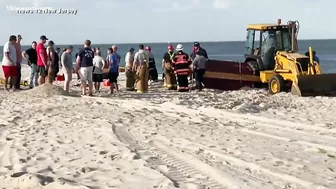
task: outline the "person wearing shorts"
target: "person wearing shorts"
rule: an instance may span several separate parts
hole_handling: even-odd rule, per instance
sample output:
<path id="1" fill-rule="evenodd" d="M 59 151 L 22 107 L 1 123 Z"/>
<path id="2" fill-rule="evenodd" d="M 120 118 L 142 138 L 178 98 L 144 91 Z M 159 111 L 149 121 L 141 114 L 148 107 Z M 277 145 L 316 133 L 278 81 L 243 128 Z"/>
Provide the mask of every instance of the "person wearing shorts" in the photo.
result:
<path id="1" fill-rule="evenodd" d="M 69 92 L 69 89 L 70 83 L 72 79 L 73 67 L 72 58 L 71 54 L 73 50 L 73 46 L 69 46 L 63 54 L 62 53 L 61 59 L 61 63 L 62 69 L 64 76 L 65 81 L 64 84 L 64 90 L 67 92 Z"/>
<path id="2" fill-rule="evenodd" d="M 119 75 L 119 64 L 118 55 L 115 53 L 114 53 L 112 48 L 108 50 L 112 52 L 112 55 L 110 56 L 109 65 L 109 75 L 110 89 L 110 93 L 113 94 L 113 91 L 115 87 L 117 93 L 119 93 L 119 87 L 118 89 L 117 79 Z"/>
<path id="3" fill-rule="evenodd" d="M 38 71 L 37 73 L 38 68 L 37 63 L 37 55 L 36 50 L 37 42 L 33 41 L 32 44 L 31 48 L 28 49 L 23 52 L 22 51 L 22 55 L 28 63 L 28 66 L 30 66 L 30 72 L 29 87 L 30 89 L 38 86 Z"/>
<path id="4" fill-rule="evenodd" d="M 94 84 L 95 92 L 100 92 L 100 87 L 102 81 L 103 83 L 103 69 L 105 65 L 105 61 L 103 57 L 102 58 L 101 53 L 99 49 L 100 48 L 96 48 L 95 55 L 93 61 L 93 80 Z"/>
<path id="5" fill-rule="evenodd" d="M 16 89 L 17 90 L 21 90 L 20 84 L 21 82 L 21 71 L 22 55 L 22 50 L 21 43 L 22 37 L 21 35 L 17 35 L 17 40 L 15 44 L 13 45 L 15 45 L 17 57 L 16 60 L 17 73 L 16 80 L 14 84 L 14 85 Z M 10 86 L 12 86 L 11 84 Z"/>
<path id="6" fill-rule="evenodd" d="M 89 96 L 92 96 L 93 94 L 93 83 L 92 79 L 93 73 L 93 63 L 94 53 L 92 50 L 91 46 L 91 42 L 90 40 L 86 40 L 84 43 L 84 49 L 81 50 L 78 54 L 77 60 L 76 61 L 77 65 L 76 67 L 76 71 L 79 71 L 79 73 L 81 81 L 82 95 L 86 95 L 86 92 L 87 84 L 88 82 L 89 88 Z"/>
<path id="7" fill-rule="evenodd" d="M 4 84 L 5 90 L 8 91 L 8 84 L 9 78 L 12 85 L 12 90 L 15 91 L 15 86 L 17 74 L 17 55 L 15 45 L 17 38 L 15 35 L 13 35 L 9 37 L 9 41 L 4 45 L 3 49 L 3 53 L 2 66 L 5 79 Z"/>
<path id="8" fill-rule="evenodd" d="M 44 45 L 48 39 L 45 35 L 42 35 L 40 38 L 40 42 L 38 43 L 36 49 L 37 55 L 38 61 L 37 59 L 37 64 L 38 68 L 37 71 L 39 75 L 39 85 L 44 84 L 45 82 L 45 77 L 46 79 L 48 65 L 47 64 L 47 54 L 46 49 L 44 46 Z"/>
<path id="9" fill-rule="evenodd" d="M 47 75 L 48 75 L 47 80 L 49 84 L 52 84 L 56 77 L 56 70 L 58 73 L 58 70 L 57 70 L 59 66 L 58 65 L 58 54 L 56 52 L 54 47 L 55 43 L 51 40 L 48 42 L 47 53 L 48 68 Z"/>

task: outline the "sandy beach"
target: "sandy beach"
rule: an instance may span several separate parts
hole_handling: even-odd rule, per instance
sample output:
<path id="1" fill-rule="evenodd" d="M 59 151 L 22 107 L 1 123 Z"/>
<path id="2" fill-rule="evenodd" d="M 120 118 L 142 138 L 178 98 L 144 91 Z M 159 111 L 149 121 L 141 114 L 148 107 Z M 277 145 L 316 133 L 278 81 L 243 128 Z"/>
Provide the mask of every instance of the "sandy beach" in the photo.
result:
<path id="1" fill-rule="evenodd" d="M 254 189 L 291 188 L 295 189 L 306 188 L 311 189 L 336 188 L 336 99 L 331 97 L 299 97 L 284 93 L 271 96 L 265 90 L 245 89 L 237 91 L 226 91 L 206 90 L 198 92 L 181 93 L 163 90 L 161 83 L 152 83 L 148 94 L 139 94 L 125 91 L 125 78 L 121 74 L 119 83 L 122 91 L 120 96 L 112 96 L 107 93 L 108 89 L 104 87 L 102 93 L 93 97 L 81 97 L 79 87 L 72 86 L 71 95 L 63 93 L 62 82 L 57 82 L 52 86 L 44 85 L 33 89 L 16 92 L 0 92 L 0 188 L 54 188 L 86 188 L 103 189 L 107 188 L 130 189 L 150 189 L 154 188 L 171 189 L 177 188 L 190 189 L 215 189 L 230 188 Z"/>

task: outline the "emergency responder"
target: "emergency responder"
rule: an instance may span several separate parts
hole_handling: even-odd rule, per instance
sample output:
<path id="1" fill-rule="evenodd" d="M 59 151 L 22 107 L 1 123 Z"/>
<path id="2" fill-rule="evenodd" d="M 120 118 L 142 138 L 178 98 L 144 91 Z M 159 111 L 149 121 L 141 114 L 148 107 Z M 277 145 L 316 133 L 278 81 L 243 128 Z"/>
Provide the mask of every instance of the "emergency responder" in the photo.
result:
<path id="1" fill-rule="evenodd" d="M 189 55 L 184 52 L 183 53 L 183 48 L 182 44 L 178 44 L 176 48 L 176 54 L 172 57 L 173 65 L 178 82 L 178 91 L 180 92 L 184 92 L 189 91 L 189 87 L 188 78 L 190 70 L 189 68 L 190 64 Z"/>
<path id="2" fill-rule="evenodd" d="M 172 62 L 172 58 L 174 55 L 174 49 L 172 45 L 168 45 L 168 52 L 165 53 L 163 57 L 162 63 L 162 67 L 164 75 L 164 87 L 165 87 L 170 90 L 176 90 L 177 86 L 176 81 L 176 77 L 174 73 Z"/>
<path id="3" fill-rule="evenodd" d="M 153 53 L 151 52 L 151 48 L 152 47 L 148 46 L 145 48 L 148 54 L 149 58 L 148 70 L 149 72 L 149 81 L 152 81 L 157 82 L 158 80 L 158 73 L 156 68 L 155 59 Z"/>
<path id="4" fill-rule="evenodd" d="M 200 46 L 200 43 L 196 41 L 195 43 L 194 41 L 193 47 L 194 45 L 193 51 L 191 55 L 192 55 L 191 60 L 193 60 L 196 56 L 196 52 L 199 51 L 199 53 L 207 59 L 208 59 L 208 56 L 206 50 Z"/>

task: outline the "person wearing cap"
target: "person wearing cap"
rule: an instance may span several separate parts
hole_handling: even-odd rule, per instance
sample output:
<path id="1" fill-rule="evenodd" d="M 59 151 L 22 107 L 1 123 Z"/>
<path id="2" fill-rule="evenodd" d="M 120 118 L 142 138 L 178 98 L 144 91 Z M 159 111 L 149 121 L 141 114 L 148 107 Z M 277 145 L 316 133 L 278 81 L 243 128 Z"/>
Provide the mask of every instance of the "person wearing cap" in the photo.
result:
<path id="1" fill-rule="evenodd" d="M 25 58 L 28 63 L 28 64 L 30 67 L 30 75 L 29 88 L 32 88 L 38 86 L 38 73 L 37 58 L 37 54 L 36 50 L 37 42 L 35 41 L 33 41 L 31 47 L 23 52 L 22 51 L 22 56 Z"/>
<path id="2" fill-rule="evenodd" d="M 72 57 L 71 53 L 73 52 L 73 46 L 70 45 L 66 50 L 61 56 L 61 61 L 62 73 L 63 71 L 65 81 L 64 82 L 64 90 L 67 92 L 69 92 L 70 85 L 71 79 L 72 81 L 73 65 Z"/>
<path id="3" fill-rule="evenodd" d="M 37 62 L 39 78 L 39 85 L 43 84 L 45 83 L 45 79 L 47 74 L 48 65 L 47 60 L 48 59 L 46 49 L 44 46 L 44 45 L 48 39 L 45 35 L 42 35 L 40 38 L 40 42 L 38 43 L 36 48 L 37 54 L 37 58 L 38 58 Z"/>
<path id="4" fill-rule="evenodd" d="M 133 72 L 132 67 L 133 69 L 134 55 L 134 48 L 130 48 L 127 53 L 125 57 L 125 61 L 126 77 L 126 90 L 129 91 L 134 91 L 135 79 L 135 72 Z"/>
<path id="5" fill-rule="evenodd" d="M 48 42 L 47 53 L 47 57 L 48 66 L 47 70 L 48 82 L 49 84 L 53 83 L 54 80 L 56 76 L 56 70 L 60 68 L 58 68 L 58 63 L 59 59 L 54 47 L 55 43 L 51 40 Z"/>
<path id="6" fill-rule="evenodd" d="M 176 77 L 174 73 L 172 62 L 172 59 L 174 55 L 175 55 L 173 46 L 172 45 L 168 45 L 168 51 L 164 54 L 162 62 L 163 75 L 164 79 L 164 87 L 165 87 L 170 90 L 176 90 L 177 88 Z"/>
<path id="7" fill-rule="evenodd" d="M 21 81 L 21 71 L 22 55 L 22 50 L 21 43 L 22 37 L 21 35 L 17 35 L 17 40 L 15 44 L 16 52 L 16 56 L 17 56 L 16 60 L 17 72 L 17 76 L 15 81 L 14 86 L 17 90 L 20 90 L 21 89 L 20 85 Z M 11 84 L 10 87 L 11 88 L 12 88 Z"/>
<path id="8" fill-rule="evenodd" d="M 148 54 L 149 58 L 148 70 L 149 74 L 149 80 L 155 82 L 159 81 L 158 80 L 158 73 L 156 68 L 155 59 L 153 53 L 151 52 L 151 48 L 152 47 L 148 46 L 145 48 Z"/>
<path id="9" fill-rule="evenodd" d="M 197 51 L 196 54 L 196 56 L 192 63 L 192 67 L 195 74 L 196 84 L 196 90 L 197 88 L 200 92 L 201 91 L 203 87 L 202 82 L 203 84 L 203 79 L 205 72 L 205 65 L 207 61 L 208 60 L 204 57 L 200 51 Z"/>
<path id="10" fill-rule="evenodd" d="M 147 53 L 146 54 L 144 46 L 145 45 L 141 44 L 139 46 L 139 51 L 135 54 L 134 58 L 133 67 L 133 71 L 137 72 L 136 73 L 136 83 L 137 93 L 141 93 L 148 92 L 148 67 L 149 57 Z"/>
<path id="11" fill-rule="evenodd" d="M 204 56 L 207 60 L 208 58 L 208 56 L 206 50 L 200 46 L 200 43 L 196 41 L 195 43 L 194 41 L 193 47 L 194 45 L 193 51 L 194 49 L 194 52 L 198 52 L 199 51 L 203 57 Z M 192 58 L 191 56 L 192 61 L 195 57 L 197 55 L 194 53 L 193 56 Z"/>
<path id="12" fill-rule="evenodd" d="M 316 51 L 312 51 L 313 55 L 313 60 L 319 64 L 320 62 L 320 61 L 316 54 Z M 305 55 L 309 57 L 309 52 L 306 52 Z"/>
<path id="13" fill-rule="evenodd" d="M 190 65 L 189 56 L 187 53 L 183 52 L 183 46 L 182 44 L 178 44 L 176 48 L 177 53 L 172 57 L 172 60 L 175 74 L 176 74 L 178 82 L 178 91 L 180 92 L 184 92 L 189 91 L 189 87 L 188 78 L 190 70 L 189 67 Z"/>
<path id="14" fill-rule="evenodd" d="M 4 87 L 7 92 L 9 90 L 8 85 L 8 81 L 10 85 L 11 83 L 12 85 L 12 90 L 15 91 L 15 85 L 17 73 L 17 65 L 16 67 L 17 61 L 16 59 L 17 57 L 15 45 L 17 38 L 15 35 L 11 35 L 8 42 L 4 44 L 3 51 L 2 67 L 5 79 L 4 82 Z"/>

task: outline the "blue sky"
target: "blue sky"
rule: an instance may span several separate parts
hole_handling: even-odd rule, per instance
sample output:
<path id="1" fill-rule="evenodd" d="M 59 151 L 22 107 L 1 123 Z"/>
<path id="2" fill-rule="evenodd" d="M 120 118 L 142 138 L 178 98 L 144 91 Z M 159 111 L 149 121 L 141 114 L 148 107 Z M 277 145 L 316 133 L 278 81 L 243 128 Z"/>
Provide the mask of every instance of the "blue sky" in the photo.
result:
<path id="1" fill-rule="evenodd" d="M 336 18 L 335 1 L 329 0 L 284 0 L 280 1 L 264 0 L 1 0 L 0 5 L 4 11 L 0 11 L 0 16 L 3 23 L 0 32 L 0 44 L 5 43 L 11 34 L 22 34 L 24 44 L 29 44 L 33 40 L 37 40 L 42 33 L 59 44 L 81 44 L 86 38 L 90 39 L 95 43 L 167 42 L 186 41 L 241 41 L 246 39 L 246 23 L 275 23 L 278 17 L 285 22 L 289 20 L 299 20 L 301 25 L 299 39 L 325 39 L 336 38 L 336 27 L 333 23 L 332 19 Z M 21 15 L 6 9 L 7 6 L 30 7 L 47 7 L 78 10 L 78 15 L 41 14 Z"/>

